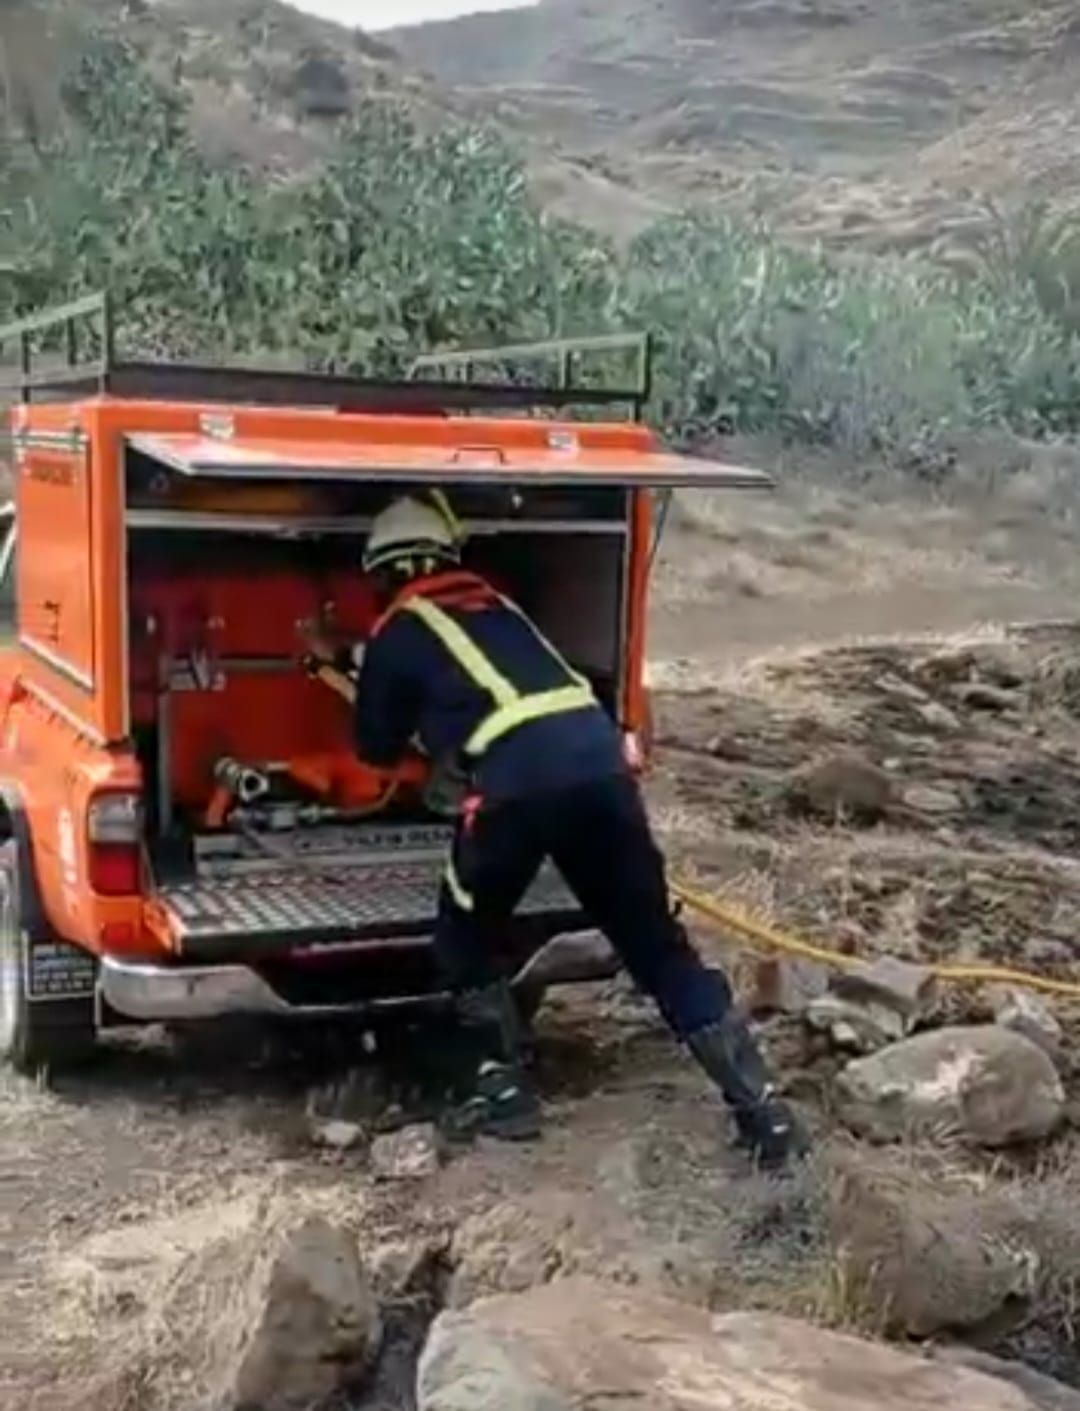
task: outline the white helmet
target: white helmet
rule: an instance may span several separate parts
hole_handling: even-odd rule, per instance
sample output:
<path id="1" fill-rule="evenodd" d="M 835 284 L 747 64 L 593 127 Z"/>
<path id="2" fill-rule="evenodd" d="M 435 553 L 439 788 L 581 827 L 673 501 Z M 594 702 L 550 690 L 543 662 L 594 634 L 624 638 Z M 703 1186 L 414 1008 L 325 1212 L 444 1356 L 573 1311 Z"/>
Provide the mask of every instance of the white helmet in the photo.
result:
<path id="1" fill-rule="evenodd" d="M 403 497 L 394 501 L 374 519 L 364 551 L 363 566 L 366 572 L 402 559 L 413 558 L 419 560 L 433 558 L 458 562 L 460 558 L 458 534 L 448 514 L 433 505 L 411 497 Z"/>

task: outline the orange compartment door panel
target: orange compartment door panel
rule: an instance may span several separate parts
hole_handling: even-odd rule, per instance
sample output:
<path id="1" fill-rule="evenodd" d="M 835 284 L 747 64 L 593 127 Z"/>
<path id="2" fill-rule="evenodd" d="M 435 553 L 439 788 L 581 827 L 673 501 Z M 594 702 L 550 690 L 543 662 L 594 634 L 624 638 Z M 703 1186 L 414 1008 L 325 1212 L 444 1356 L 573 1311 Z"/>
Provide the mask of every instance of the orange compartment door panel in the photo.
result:
<path id="1" fill-rule="evenodd" d="M 21 450 L 17 493 L 20 540 L 33 545 L 33 552 L 20 552 L 16 563 L 21 645 L 65 680 L 91 692 L 95 685 L 94 596 L 92 579 L 90 465 L 87 449 L 70 450 L 32 445 Z"/>

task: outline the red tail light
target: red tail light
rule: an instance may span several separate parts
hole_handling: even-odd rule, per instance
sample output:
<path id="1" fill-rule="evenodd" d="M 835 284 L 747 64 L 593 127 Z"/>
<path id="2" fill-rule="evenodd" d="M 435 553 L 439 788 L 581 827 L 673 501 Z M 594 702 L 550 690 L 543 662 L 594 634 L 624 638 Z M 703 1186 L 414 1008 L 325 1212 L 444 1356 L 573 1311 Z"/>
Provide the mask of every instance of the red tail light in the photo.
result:
<path id="1" fill-rule="evenodd" d="M 88 842 L 89 882 L 93 891 L 103 896 L 122 896 L 136 894 L 140 891 L 142 818 L 141 803 L 138 795 L 127 793 L 101 794 L 91 802 L 88 814 Z"/>

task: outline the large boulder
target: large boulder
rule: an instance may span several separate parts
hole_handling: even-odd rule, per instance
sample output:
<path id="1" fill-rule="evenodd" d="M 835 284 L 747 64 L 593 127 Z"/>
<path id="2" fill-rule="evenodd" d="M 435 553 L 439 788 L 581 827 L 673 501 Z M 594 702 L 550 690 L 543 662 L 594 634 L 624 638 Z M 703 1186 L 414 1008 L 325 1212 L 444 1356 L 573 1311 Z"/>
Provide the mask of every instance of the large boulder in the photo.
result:
<path id="1" fill-rule="evenodd" d="M 1035 1293 L 1041 1265 L 1037 1254 L 1016 1230 L 1015 1211 L 958 1177 L 937 1173 L 934 1178 L 893 1163 L 888 1166 L 860 1159 L 843 1164 L 832 1174 L 830 1219 L 835 1267 L 854 1309 L 869 1325 L 896 1336 L 924 1337 L 946 1331 L 968 1330 L 999 1321 L 1005 1313 L 1021 1317 Z"/>
<path id="2" fill-rule="evenodd" d="M 1016 1386 L 1030 1398 L 1038 1411 L 1080 1411 L 1080 1392 L 1018 1361 L 1001 1359 L 978 1349 L 962 1345 L 934 1347 L 931 1354 L 942 1363 L 967 1367 Z"/>
<path id="3" fill-rule="evenodd" d="M 382 1337 L 378 1308 L 354 1239 L 316 1215 L 275 1233 L 243 1272 L 236 1301 L 216 1328 L 207 1330 L 214 1355 L 210 1377 L 211 1405 L 259 1408 L 263 1411 L 302 1411 L 342 1388 L 356 1383 L 371 1369 Z"/>
<path id="4" fill-rule="evenodd" d="M 92 1330 L 99 1359 L 142 1389 L 141 1405 L 173 1411 L 234 1411 L 255 1406 L 261 1411 L 301 1411 L 362 1380 L 374 1365 L 382 1338 L 378 1305 L 353 1233 L 317 1213 L 299 1211 L 286 1199 L 243 1197 L 100 1235 L 87 1242 L 59 1271 L 88 1331 Z"/>
<path id="5" fill-rule="evenodd" d="M 914 1136 L 955 1137 L 975 1145 L 995 1148 L 1047 1136 L 1056 1127 L 1064 1114 L 1065 1092 L 1052 1062 L 1044 1051 L 1024 1036 L 996 1025 L 945 1028 L 917 1035 L 848 1064 L 838 1076 L 836 1088 L 838 1115 L 855 1132 L 874 1141 L 888 1142 Z"/>
<path id="6" fill-rule="evenodd" d="M 522 1295 L 500 1296 L 477 1304 L 464 1313 L 444 1313 L 436 1320 L 421 1360 L 418 1377 L 418 1411 L 600 1411 L 808 1411 L 939 1411 L 942 1406 L 976 1408 L 980 1411 L 1040 1411 L 1039 1403 L 1018 1387 L 964 1367 L 930 1362 L 912 1354 L 766 1313 L 735 1313 L 718 1316 L 678 1302 L 572 1279 Z"/>

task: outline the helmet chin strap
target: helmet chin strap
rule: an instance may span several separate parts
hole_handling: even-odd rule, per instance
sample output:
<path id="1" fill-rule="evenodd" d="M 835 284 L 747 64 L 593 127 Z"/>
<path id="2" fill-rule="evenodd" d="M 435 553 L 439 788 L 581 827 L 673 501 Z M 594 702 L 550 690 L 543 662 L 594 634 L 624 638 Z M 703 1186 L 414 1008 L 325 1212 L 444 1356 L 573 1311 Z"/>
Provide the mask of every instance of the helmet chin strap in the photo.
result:
<path id="1" fill-rule="evenodd" d="M 394 560 L 389 566 L 397 577 L 408 580 L 433 574 L 444 560 L 434 555 L 427 555 L 421 558 L 409 556 Z M 448 558 L 445 562 L 453 562 Z"/>

